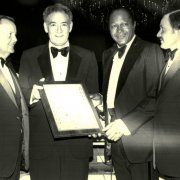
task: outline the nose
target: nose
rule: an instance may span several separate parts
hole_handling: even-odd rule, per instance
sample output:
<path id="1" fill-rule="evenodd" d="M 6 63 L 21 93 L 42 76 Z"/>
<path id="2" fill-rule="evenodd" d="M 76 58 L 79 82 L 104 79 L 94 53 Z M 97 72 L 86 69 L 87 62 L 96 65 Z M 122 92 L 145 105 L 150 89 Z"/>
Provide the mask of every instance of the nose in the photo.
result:
<path id="1" fill-rule="evenodd" d="M 117 25 L 117 32 L 123 31 L 122 30 L 122 28 L 120 24 L 118 27 Z"/>
<path id="2" fill-rule="evenodd" d="M 120 24 L 119 24 L 116 29 L 117 32 L 120 33 L 125 31 L 125 29 L 124 25 Z"/>
<path id="3" fill-rule="evenodd" d="M 161 30 L 159 30 L 157 34 L 158 39 L 160 36 L 161 38 Z"/>
<path id="4" fill-rule="evenodd" d="M 57 27 L 57 31 L 58 33 L 62 32 L 62 27 L 60 26 Z"/>
<path id="5" fill-rule="evenodd" d="M 13 37 L 13 41 L 16 42 L 17 42 L 17 38 L 15 34 Z"/>

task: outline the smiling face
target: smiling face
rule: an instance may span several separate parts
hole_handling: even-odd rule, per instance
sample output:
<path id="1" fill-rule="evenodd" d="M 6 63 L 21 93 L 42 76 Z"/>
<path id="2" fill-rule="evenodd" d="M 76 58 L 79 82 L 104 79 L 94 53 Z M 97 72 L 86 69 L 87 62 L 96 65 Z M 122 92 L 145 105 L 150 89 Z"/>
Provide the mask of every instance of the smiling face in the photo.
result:
<path id="1" fill-rule="evenodd" d="M 67 42 L 69 37 L 69 33 L 71 32 L 73 24 L 71 20 L 69 18 L 67 14 L 66 15 L 63 11 L 61 12 L 54 12 L 49 15 L 44 23 L 44 29 L 46 33 L 48 33 L 51 43 L 55 45 L 56 46 L 63 46 Z"/>
<path id="2" fill-rule="evenodd" d="M 16 34 L 17 32 L 15 24 L 11 21 L 7 19 L 1 19 L 0 24 L 0 56 L 3 56 L 1 57 L 6 58 L 10 53 L 14 53 L 14 45 L 15 45 L 17 41 Z"/>
<path id="3" fill-rule="evenodd" d="M 109 27 L 111 36 L 116 43 L 120 46 L 122 46 L 128 43 L 133 37 L 135 33 L 135 23 L 132 22 L 132 20 L 129 15 L 125 10 L 116 10 L 111 14 L 109 22 Z"/>
<path id="4" fill-rule="evenodd" d="M 160 29 L 158 33 L 157 32 L 157 36 L 160 40 L 162 50 L 163 49 L 169 49 L 169 47 L 172 51 L 173 50 L 178 47 L 179 40 L 180 38 L 180 34 L 179 30 L 173 29 L 169 21 L 169 15 L 165 15 L 162 19 L 160 23 Z"/>

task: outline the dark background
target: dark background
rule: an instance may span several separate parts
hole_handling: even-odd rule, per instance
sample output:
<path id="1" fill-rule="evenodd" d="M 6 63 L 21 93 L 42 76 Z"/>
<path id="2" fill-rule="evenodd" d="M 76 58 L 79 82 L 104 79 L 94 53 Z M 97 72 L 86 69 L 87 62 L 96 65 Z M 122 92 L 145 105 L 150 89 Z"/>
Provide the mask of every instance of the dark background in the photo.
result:
<path id="1" fill-rule="evenodd" d="M 52 4 L 56 2 L 59 2 L 70 7 L 73 13 L 73 21 L 74 23 L 73 30 L 70 35 L 70 41 L 73 43 L 95 51 L 98 63 L 99 65 L 101 61 L 101 55 L 103 50 L 111 46 L 113 42 L 109 34 L 106 22 L 107 17 L 109 12 L 114 8 L 122 6 L 130 8 L 134 13 L 137 23 L 136 34 L 142 38 L 149 41 L 159 43 L 156 37 L 159 27 L 160 20 L 163 14 L 164 14 L 171 10 L 180 9 L 180 0 L 8 0 L 4 1 L 0 6 L 0 14 L 8 15 L 14 17 L 16 22 L 17 28 L 17 35 L 18 41 L 15 47 L 15 52 L 16 53 L 12 54 L 13 60 L 13 64 L 15 67 L 16 71 L 18 71 L 19 65 L 19 60 L 23 50 L 27 49 L 40 44 L 46 43 L 48 40 L 43 28 L 43 22 L 42 15 L 43 11 L 47 6 Z"/>

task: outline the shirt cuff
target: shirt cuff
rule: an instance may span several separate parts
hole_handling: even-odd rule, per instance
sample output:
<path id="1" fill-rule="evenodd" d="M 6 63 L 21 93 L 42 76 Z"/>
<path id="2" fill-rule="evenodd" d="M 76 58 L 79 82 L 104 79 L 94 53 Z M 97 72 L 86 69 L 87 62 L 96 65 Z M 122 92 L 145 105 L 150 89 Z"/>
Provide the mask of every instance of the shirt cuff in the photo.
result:
<path id="1" fill-rule="evenodd" d="M 31 91 L 30 102 L 29 100 L 29 105 L 33 104 L 34 98 L 34 96 L 32 92 Z"/>

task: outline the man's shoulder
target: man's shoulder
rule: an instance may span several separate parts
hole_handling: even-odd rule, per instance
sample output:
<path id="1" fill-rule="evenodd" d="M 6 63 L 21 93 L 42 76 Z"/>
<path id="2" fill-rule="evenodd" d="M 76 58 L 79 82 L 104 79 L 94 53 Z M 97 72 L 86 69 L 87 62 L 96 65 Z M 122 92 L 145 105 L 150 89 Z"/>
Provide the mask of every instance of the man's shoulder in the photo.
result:
<path id="1" fill-rule="evenodd" d="M 140 46 L 145 47 L 159 47 L 157 43 L 148 41 L 149 40 L 145 40 L 137 36 L 134 41 L 133 43 L 138 43 Z"/>
<path id="2" fill-rule="evenodd" d="M 82 54 L 80 53 L 85 54 L 90 53 L 94 51 L 91 50 L 77 45 L 71 44 L 70 46 L 71 50 L 77 53 L 79 53 Z"/>
<path id="3" fill-rule="evenodd" d="M 48 48 L 47 44 L 43 44 L 41 45 L 35 46 L 28 49 L 24 50 L 24 53 L 31 53 L 40 52 L 47 46 Z"/>
<path id="4" fill-rule="evenodd" d="M 106 53 L 108 54 L 113 52 L 117 47 L 115 46 L 118 46 L 114 43 L 112 46 L 104 50 L 103 53 L 107 54 Z"/>

